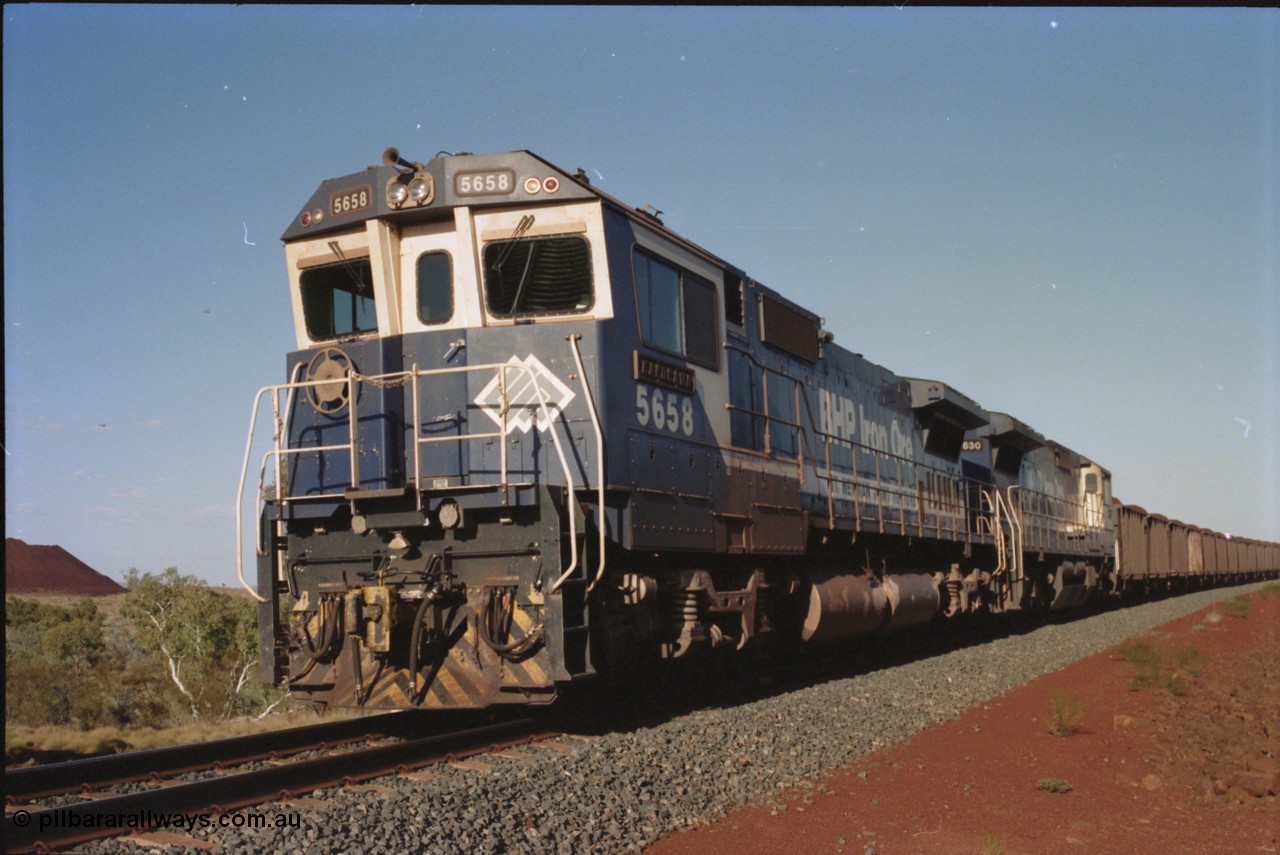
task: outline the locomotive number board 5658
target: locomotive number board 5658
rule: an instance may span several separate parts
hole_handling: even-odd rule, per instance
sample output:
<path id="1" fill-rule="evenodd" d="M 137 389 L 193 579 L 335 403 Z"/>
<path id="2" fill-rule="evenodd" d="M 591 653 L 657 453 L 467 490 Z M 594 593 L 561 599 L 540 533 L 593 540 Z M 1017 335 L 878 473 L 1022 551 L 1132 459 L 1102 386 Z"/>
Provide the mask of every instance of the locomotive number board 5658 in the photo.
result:
<path id="1" fill-rule="evenodd" d="M 514 192 L 516 185 L 515 172 L 509 169 L 457 173 L 454 178 L 454 194 L 461 197 L 492 195 L 505 195 Z"/>

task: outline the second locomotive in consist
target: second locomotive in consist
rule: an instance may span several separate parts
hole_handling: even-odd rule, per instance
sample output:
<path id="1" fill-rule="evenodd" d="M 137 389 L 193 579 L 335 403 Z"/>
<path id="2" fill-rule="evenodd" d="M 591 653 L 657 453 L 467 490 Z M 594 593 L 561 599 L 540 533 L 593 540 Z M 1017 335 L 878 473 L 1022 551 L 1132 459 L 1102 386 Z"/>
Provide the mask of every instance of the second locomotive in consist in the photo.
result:
<path id="1" fill-rule="evenodd" d="M 442 155 L 423 165 L 390 150 L 380 166 L 323 183 L 283 235 L 298 348 L 285 362 L 287 382 L 262 390 L 255 408 L 270 400 L 273 441 L 259 468 L 258 583 L 263 680 L 284 684 L 304 703 L 375 708 L 466 707 L 550 701 L 562 683 L 648 664 L 828 641 L 969 612 L 1071 606 L 1097 594 L 1260 576 L 1280 569 L 1280 548 L 1200 531 L 1113 501 L 1109 471 L 1008 415 L 989 411 L 941 381 L 902 377 L 836 345 L 818 317 L 667 228 L 652 213 L 632 208 L 528 152 Z"/>

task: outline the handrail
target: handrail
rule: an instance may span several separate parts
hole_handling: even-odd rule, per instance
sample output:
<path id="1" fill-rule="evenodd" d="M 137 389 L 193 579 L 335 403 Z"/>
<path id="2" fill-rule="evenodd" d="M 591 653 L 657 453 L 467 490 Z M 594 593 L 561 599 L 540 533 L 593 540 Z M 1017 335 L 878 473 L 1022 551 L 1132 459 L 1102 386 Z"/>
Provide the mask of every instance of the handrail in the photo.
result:
<path id="1" fill-rule="evenodd" d="M 1000 564 L 997 574 L 1008 569 L 1013 576 L 1017 576 L 1017 570 L 1021 546 L 1014 520 L 1015 514 L 1011 496 L 1007 497 L 996 487 L 993 492 L 996 501 L 998 521 L 1001 527 L 1001 534 L 1000 543 L 1001 549 Z M 1007 541 L 1004 536 L 1004 526 L 1008 526 L 1009 534 Z"/>
<path id="2" fill-rule="evenodd" d="M 554 431 L 554 425 L 546 406 L 546 395 L 536 377 L 530 371 L 530 376 L 539 398 L 540 409 L 548 425 L 548 438 L 554 445 L 565 476 L 567 493 L 566 498 L 566 511 L 569 518 L 570 530 L 569 535 L 571 558 L 569 566 L 551 587 L 549 593 L 555 593 L 560 587 L 576 570 L 579 558 L 577 544 L 575 487 L 571 478 L 562 446 Z"/>
<path id="3" fill-rule="evenodd" d="M 1007 567 L 1005 552 L 1006 546 L 1001 510 L 1004 502 L 999 498 L 1000 494 L 998 489 L 994 490 L 994 500 L 991 493 L 984 489 L 980 493 L 991 508 L 993 534 L 995 541 L 997 560 L 997 566 L 992 575 L 999 577 Z"/>
<path id="4" fill-rule="evenodd" d="M 248 584 L 243 575 L 243 493 L 249 467 L 249 463 L 255 431 L 258 411 L 262 396 L 272 387 L 263 387 L 258 392 L 253 405 L 238 490 L 235 516 L 236 522 L 236 550 L 237 576 L 240 583 L 260 604 L 268 601 L 258 593 L 256 589 Z"/>
<path id="5" fill-rule="evenodd" d="M 597 487 L 598 515 L 597 519 L 599 562 L 595 577 L 586 590 L 589 594 L 603 577 L 606 565 L 605 489 L 606 484 L 603 435 L 594 398 L 581 356 L 578 342 L 581 336 L 575 334 L 567 337 L 572 349 L 578 373 L 586 398 L 595 436 L 597 451 Z"/>
<path id="6" fill-rule="evenodd" d="M 355 405 L 357 383 L 363 379 L 385 385 L 412 381 L 412 395 L 415 491 L 421 508 L 421 445 L 432 442 L 460 442 L 481 439 L 505 439 L 510 405 L 507 395 L 509 371 L 523 372 L 536 394 L 540 421 L 547 425 L 548 439 L 553 445 L 571 498 L 576 487 L 548 405 L 549 399 L 536 373 L 528 365 L 506 362 L 423 370 L 414 365 L 411 369 L 374 375 L 348 374 L 348 443 L 288 448 L 288 426 L 297 390 L 333 383 L 332 379 L 296 380 L 298 365 L 287 383 L 267 385 L 259 389 L 253 403 L 236 500 L 237 576 L 242 586 L 260 602 L 267 602 L 244 578 L 243 557 L 243 500 L 262 397 L 272 395 L 273 447 L 264 453 L 259 468 L 259 497 L 264 489 L 267 467 L 273 459 L 278 467 L 286 456 L 334 451 L 348 451 L 353 489 L 359 487 L 358 422 Z M 499 379 L 499 432 L 488 432 L 450 437 L 421 437 L 419 380 L 423 377 L 493 370 Z M 570 565 L 552 587 L 553 592 L 576 570 L 578 562 L 577 523 L 573 504 L 570 500 L 567 509 L 569 517 Z M 277 469 L 276 497 L 272 500 L 282 505 L 298 498 L 290 495 L 288 483 Z M 500 445 L 500 489 L 510 488 L 506 444 L 504 440 Z M 591 406 L 600 452 L 600 468 L 603 473 L 603 446 L 598 418 L 592 401 Z M 258 555 L 262 555 L 262 516 L 259 511 L 255 524 Z M 288 392 L 284 414 L 280 412 L 280 392 Z M 305 498 L 339 498 L 345 494 L 333 493 Z M 603 496 L 603 476 L 599 490 Z"/>
<path id="7" fill-rule="evenodd" d="M 535 372 L 527 365 L 509 362 L 423 370 L 415 368 L 409 372 L 397 372 L 382 376 L 389 378 L 411 376 L 415 413 L 418 408 L 418 381 L 421 377 L 491 370 L 496 372 L 499 379 L 501 439 L 505 440 L 510 403 L 507 398 L 506 371 L 524 372 L 537 395 L 540 416 L 547 425 L 548 439 L 555 447 L 570 499 L 576 489 L 561 443 L 555 433 L 555 423 L 548 408 L 548 397 Z M 553 594 L 576 569 L 578 562 L 576 519 L 573 501 L 569 501 L 566 508 L 569 518 L 570 566 L 551 588 Z M 467 441 L 498 436 L 492 433 L 476 434 L 455 437 L 422 439 L 418 435 L 419 422 L 414 422 L 415 454 L 420 453 L 420 445 L 428 442 Z M 501 445 L 501 457 L 500 488 L 509 489 L 505 441 Z M 415 489 L 421 494 L 422 483 L 415 483 Z"/>
<path id="8" fill-rule="evenodd" d="M 802 412 L 800 422 L 792 422 L 749 407 L 726 403 L 727 412 L 739 412 L 764 421 L 767 434 L 771 432 L 771 421 L 799 431 L 798 443 L 809 449 L 810 463 L 817 480 L 826 484 L 829 522 L 834 518 L 834 487 L 836 483 L 854 488 L 853 519 L 859 526 L 863 519 L 863 502 L 858 493 L 860 486 L 858 454 L 874 455 L 874 463 L 868 474 L 866 503 L 874 508 L 872 519 L 883 532 L 886 524 L 905 526 L 903 500 L 914 497 L 915 485 L 886 479 L 885 460 L 903 474 L 914 467 L 918 477 L 931 471 L 951 479 L 960 477 L 961 484 L 982 487 L 985 483 L 920 461 L 838 436 L 818 427 L 812 413 Z M 1068 528 L 1088 545 L 1107 529 L 1104 519 L 1079 521 L 1081 514 L 1088 510 L 1086 503 L 1029 490 L 1023 485 L 1016 485 L 1030 501 L 1051 505 L 1043 510 L 1025 509 L 1031 528 L 1028 533 L 1021 517 L 1009 512 L 1017 529 L 1007 534 L 1024 551 L 1029 536 L 1039 548 L 1072 548 Z M 951 501 L 939 499 L 942 510 L 949 518 L 945 521 L 940 518 L 930 527 L 941 533 L 944 529 L 955 536 L 987 536 L 960 523 L 964 504 L 957 509 Z M 831 455 L 834 448 L 848 449 L 853 458 L 848 466 L 836 466 Z M 816 464 L 815 446 L 826 453 L 825 473 Z M 775 454 L 744 447 L 743 452 L 773 459 Z M 888 519 L 887 511 L 897 511 L 897 523 Z M 800 391 L 808 408 L 807 389 Z M 1007 503 L 1014 500 L 1002 494 L 1001 500 Z M 790 464 L 790 460 L 782 457 L 778 462 Z"/>
<path id="9" fill-rule="evenodd" d="M 1015 543 L 1014 558 L 1015 581 L 1022 581 L 1025 577 L 1025 565 L 1022 524 L 1019 511 L 1019 506 L 1014 499 L 1014 490 L 1021 490 L 1021 485 L 1010 485 L 1007 489 L 1008 494 L 1009 514 L 1011 522 L 1011 530 L 1014 534 Z"/>
<path id="10" fill-rule="evenodd" d="M 237 577 L 241 585 L 261 604 L 267 601 L 245 580 L 243 572 L 243 494 L 256 427 L 257 416 L 263 394 L 270 390 L 278 390 L 280 385 L 261 387 L 254 400 L 246 443 L 237 495 L 237 502 L 235 514 L 236 524 L 236 551 Z M 273 440 L 278 447 L 292 407 L 295 379 L 304 366 L 300 361 L 289 374 L 290 380 L 285 385 L 291 387 L 286 405 L 286 413 L 283 423 L 279 415 L 279 400 L 274 394 L 272 399 L 275 430 Z M 255 521 L 255 552 L 260 553 L 261 533 L 261 514 L 257 513 Z M 259 495 L 260 497 L 263 478 L 260 470 L 259 483 Z"/>
<path id="11" fill-rule="evenodd" d="M 273 438 L 275 448 L 265 453 L 259 473 L 259 496 L 264 483 L 267 460 L 285 453 L 312 452 L 326 448 L 280 449 L 284 432 L 292 406 L 294 392 L 298 389 L 331 383 L 331 380 L 293 381 L 261 387 L 255 395 L 242 464 L 242 470 L 237 492 L 236 513 L 236 539 L 237 577 L 241 585 L 259 602 L 267 602 L 244 578 L 243 557 L 243 496 L 256 429 L 257 418 L 263 396 L 268 393 L 272 394 L 272 405 L 275 428 Z M 261 513 L 255 519 L 255 553 L 261 556 Z M 278 393 L 283 390 L 290 392 L 284 418 L 279 415 Z M 281 497 L 279 491 L 285 489 L 277 478 L 277 501 L 287 501 L 287 497 Z M 296 376 L 301 362 L 290 376 Z M 340 445 L 331 448 L 338 449 L 346 447 Z"/>

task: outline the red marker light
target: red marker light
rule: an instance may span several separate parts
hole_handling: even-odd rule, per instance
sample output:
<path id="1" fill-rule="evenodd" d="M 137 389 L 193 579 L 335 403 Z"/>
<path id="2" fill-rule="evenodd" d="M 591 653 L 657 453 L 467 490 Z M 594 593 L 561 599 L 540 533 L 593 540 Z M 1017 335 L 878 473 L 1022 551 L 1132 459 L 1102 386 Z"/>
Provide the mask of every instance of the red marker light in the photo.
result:
<path id="1" fill-rule="evenodd" d="M 555 193 L 559 187 L 559 180 L 553 176 L 543 180 L 542 185 L 545 192 L 550 193 Z"/>
<path id="2" fill-rule="evenodd" d="M 311 215 L 309 212 L 303 211 L 300 217 L 300 222 L 303 227 L 308 227 L 311 223 Z"/>

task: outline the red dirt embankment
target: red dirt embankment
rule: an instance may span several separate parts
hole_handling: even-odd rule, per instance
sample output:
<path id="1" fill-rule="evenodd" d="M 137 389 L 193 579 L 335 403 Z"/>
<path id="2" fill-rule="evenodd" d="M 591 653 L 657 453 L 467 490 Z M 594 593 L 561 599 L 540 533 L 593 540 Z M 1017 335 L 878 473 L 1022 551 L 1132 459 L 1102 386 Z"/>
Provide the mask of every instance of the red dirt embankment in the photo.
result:
<path id="1" fill-rule="evenodd" d="M 645 850 L 645 855 L 745 855 L 749 853 L 837 853 L 891 855 L 902 853 L 1054 854 L 1059 853 L 1251 853 L 1280 850 L 1280 591 L 1247 597 L 1248 606 L 1226 603 L 1189 615 L 1139 639 L 1161 656 L 1157 688 L 1133 689 L 1139 647 L 1126 658 L 1117 651 L 1097 655 L 1010 692 L 950 722 L 927 729 L 906 743 L 862 758 L 816 783 L 792 789 L 763 805 L 740 810 L 711 825 L 669 836 Z M 1084 705 L 1073 734 L 1051 735 L 1055 698 Z M 1066 782 L 1068 793 L 1041 789 L 1041 781 Z"/>

